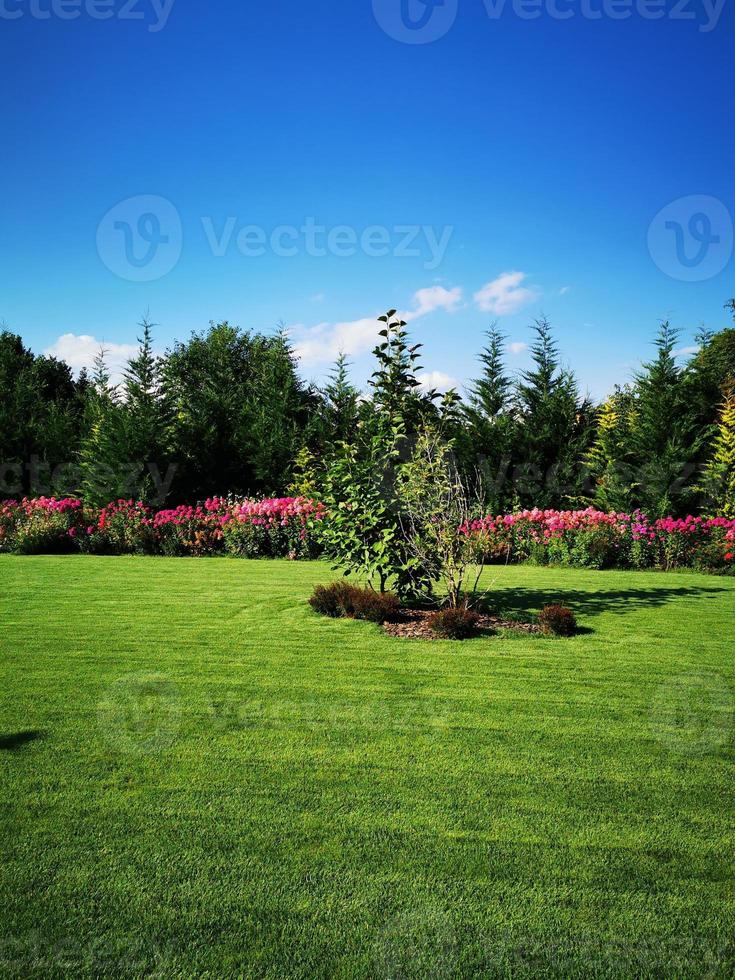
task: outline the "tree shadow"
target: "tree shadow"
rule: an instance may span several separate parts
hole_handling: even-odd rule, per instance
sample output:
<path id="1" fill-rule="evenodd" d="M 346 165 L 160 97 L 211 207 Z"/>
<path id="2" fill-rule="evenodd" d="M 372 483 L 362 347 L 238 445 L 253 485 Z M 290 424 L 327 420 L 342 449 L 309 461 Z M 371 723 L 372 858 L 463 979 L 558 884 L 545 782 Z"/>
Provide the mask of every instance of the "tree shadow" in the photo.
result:
<path id="1" fill-rule="evenodd" d="M 495 595 L 491 592 L 487 599 L 487 608 L 496 614 L 505 613 L 521 618 L 530 617 L 546 605 L 557 604 L 568 606 L 577 614 L 593 616 L 604 612 L 623 613 L 637 609 L 659 607 L 683 599 L 695 598 L 704 600 L 715 599 L 720 593 L 731 591 L 720 587 L 696 586 L 672 586 L 633 589 L 609 589 L 601 588 L 597 591 L 566 589 L 547 589 L 515 587 L 501 588 Z"/>
<path id="2" fill-rule="evenodd" d="M 27 730 L 7 735 L 0 736 L 0 750 L 14 751 L 21 748 L 27 744 L 43 737 L 44 732 L 37 730 Z"/>

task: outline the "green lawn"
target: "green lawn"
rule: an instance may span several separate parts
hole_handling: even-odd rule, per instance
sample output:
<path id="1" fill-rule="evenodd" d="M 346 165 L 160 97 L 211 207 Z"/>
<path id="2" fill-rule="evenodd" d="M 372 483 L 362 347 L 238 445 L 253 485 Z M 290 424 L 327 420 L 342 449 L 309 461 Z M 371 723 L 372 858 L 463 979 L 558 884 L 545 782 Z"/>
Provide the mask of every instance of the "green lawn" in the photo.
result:
<path id="1" fill-rule="evenodd" d="M 314 584 L 332 575 L 325 564 L 199 560 L 2 557 L 0 561 L 0 768 L 2 811 L 0 976 L 319 977 L 731 977 L 735 974 L 734 580 L 693 574 L 601 573 L 514 567 L 491 572 L 501 606 L 528 613 L 559 597 L 573 605 L 586 631 L 570 641 L 504 635 L 460 644 L 391 640 L 370 624 L 318 619 L 304 602 Z"/>

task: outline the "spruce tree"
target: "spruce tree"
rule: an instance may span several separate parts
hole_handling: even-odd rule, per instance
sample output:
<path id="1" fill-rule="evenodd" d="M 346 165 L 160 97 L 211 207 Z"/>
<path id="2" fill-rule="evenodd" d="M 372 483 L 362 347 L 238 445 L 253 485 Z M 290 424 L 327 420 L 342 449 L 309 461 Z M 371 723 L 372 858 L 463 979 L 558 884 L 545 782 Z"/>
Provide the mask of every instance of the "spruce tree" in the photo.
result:
<path id="1" fill-rule="evenodd" d="M 636 469 L 636 485 L 635 496 L 638 504 L 652 517 L 681 514 L 690 508 L 696 485 L 697 458 L 707 438 L 708 430 L 701 425 L 696 407 L 691 404 L 683 370 L 677 365 L 674 353 L 679 337 L 679 333 L 664 321 L 655 342 L 657 356 L 637 374 L 635 382 L 636 408 L 635 423 L 631 431 L 631 446 Z"/>
<path id="2" fill-rule="evenodd" d="M 467 476 L 479 470 L 487 511 L 498 513 L 511 503 L 508 481 L 516 432 L 516 424 L 512 406 L 512 382 L 506 371 L 503 357 L 506 338 L 494 323 L 486 334 L 488 341 L 479 358 L 482 365 L 482 373 L 470 386 L 468 400 L 463 407 L 464 425 L 459 427 L 455 439 L 460 466 Z"/>
<path id="3" fill-rule="evenodd" d="M 536 339 L 531 349 L 534 368 L 523 373 L 516 392 L 517 407 L 522 425 L 519 440 L 519 454 L 514 471 L 514 488 L 520 503 L 529 506 L 547 507 L 567 505 L 579 498 L 583 487 L 584 473 L 579 464 L 591 441 L 593 410 L 589 400 L 580 401 L 577 382 L 571 371 L 561 367 L 558 350 L 547 318 L 543 317 L 535 322 Z"/>

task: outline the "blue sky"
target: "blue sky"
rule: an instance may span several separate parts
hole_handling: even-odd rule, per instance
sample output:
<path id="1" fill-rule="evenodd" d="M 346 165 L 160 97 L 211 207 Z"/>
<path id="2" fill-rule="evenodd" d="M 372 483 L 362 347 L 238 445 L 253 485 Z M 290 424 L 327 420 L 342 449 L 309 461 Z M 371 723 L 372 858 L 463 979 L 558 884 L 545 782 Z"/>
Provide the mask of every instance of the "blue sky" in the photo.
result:
<path id="1" fill-rule="evenodd" d="M 671 318 L 687 349 L 701 323 L 717 329 L 729 323 L 722 304 L 735 293 L 731 219 L 735 211 L 735 151 L 729 115 L 734 77 L 735 4 L 714 0 L 448 0 L 426 11 L 422 0 L 394 0 L 222 2 L 208 5 L 178 0 L 0 0 L 0 54 L 4 68 L 0 281 L 0 317 L 36 350 L 55 350 L 79 367 L 103 340 L 118 360 L 134 342 L 141 313 L 149 308 L 159 349 L 216 319 L 266 331 L 283 321 L 291 330 L 307 378 L 323 377 L 338 346 L 350 353 L 359 384 L 369 373 L 374 317 L 392 306 L 408 312 L 414 336 L 426 344 L 424 366 L 440 384 L 472 378 L 483 332 L 495 318 L 509 337 L 509 367 L 520 371 L 527 363 L 528 324 L 543 311 L 550 317 L 566 359 L 592 394 L 600 397 L 647 356 L 659 319 Z"/>

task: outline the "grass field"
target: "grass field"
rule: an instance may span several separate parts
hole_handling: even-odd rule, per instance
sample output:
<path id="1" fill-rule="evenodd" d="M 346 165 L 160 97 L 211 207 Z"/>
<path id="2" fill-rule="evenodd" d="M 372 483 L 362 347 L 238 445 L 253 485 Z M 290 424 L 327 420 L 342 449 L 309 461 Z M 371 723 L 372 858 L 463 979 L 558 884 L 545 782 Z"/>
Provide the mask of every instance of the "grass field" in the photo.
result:
<path id="1" fill-rule="evenodd" d="M 493 571 L 500 606 L 528 613 L 559 597 L 573 605 L 586 632 L 570 640 L 498 635 L 461 644 L 392 640 L 371 624 L 318 619 L 304 602 L 313 584 L 331 576 L 326 564 L 198 560 L 0 557 L 0 770 L 2 801 L 0 976 L 323 977 L 731 977 L 735 972 L 735 796 L 733 728 L 735 581 L 693 574 L 602 573 L 515 567 Z"/>

